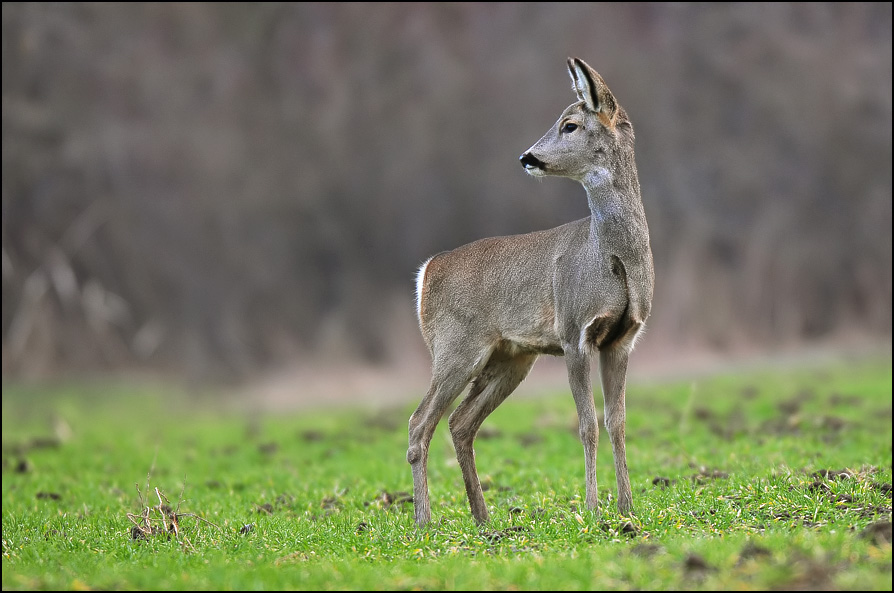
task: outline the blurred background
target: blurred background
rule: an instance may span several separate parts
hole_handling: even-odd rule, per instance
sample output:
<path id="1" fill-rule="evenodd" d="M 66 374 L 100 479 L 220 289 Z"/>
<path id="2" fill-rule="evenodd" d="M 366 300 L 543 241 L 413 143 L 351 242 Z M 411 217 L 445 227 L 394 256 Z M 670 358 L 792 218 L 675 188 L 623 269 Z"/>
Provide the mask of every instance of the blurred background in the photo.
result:
<path id="1" fill-rule="evenodd" d="M 2 4 L 2 326 L 4 381 L 144 371 L 209 383 L 242 383 L 287 368 L 413 368 L 428 373 L 427 352 L 415 324 L 413 272 L 428 256 L 478 238 L 549 228 L 589 214 L 583 189 L 569 180 L 535 181 L 523 173 L 517 158 L 547 130 L 573 98 L 565 58 L 579 56 L 600 72 L 634 122 L 642 193 L 651 230 L 657 277 L 652 319 L 637 352 L 647 360 L 699 351 L 738 353 L 825 344 L 890 341 L 892 293 L 892 20 L 890 3 L 744 4 L 140 4 Z"/>

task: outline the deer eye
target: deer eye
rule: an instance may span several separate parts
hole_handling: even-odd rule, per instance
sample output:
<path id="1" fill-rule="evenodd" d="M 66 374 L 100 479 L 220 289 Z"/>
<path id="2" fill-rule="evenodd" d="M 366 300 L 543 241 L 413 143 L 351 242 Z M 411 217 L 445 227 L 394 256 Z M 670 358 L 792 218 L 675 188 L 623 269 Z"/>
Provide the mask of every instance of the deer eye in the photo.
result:
<path id="1" fill-rule="evenodd" d="M 574 123 L 569 122 L 563 125 L 560 131 L 563 133 L 570 133 L 575 131 L 578 127 L 578 125 Z"/>

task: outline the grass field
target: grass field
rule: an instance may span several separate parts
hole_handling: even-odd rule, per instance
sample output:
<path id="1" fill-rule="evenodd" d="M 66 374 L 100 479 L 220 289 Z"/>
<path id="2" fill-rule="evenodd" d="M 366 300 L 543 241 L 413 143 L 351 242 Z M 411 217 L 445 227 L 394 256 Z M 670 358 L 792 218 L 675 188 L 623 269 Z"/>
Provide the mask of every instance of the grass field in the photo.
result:
<path id="1" fill-rule="evenodd" d="M 487 420 L 476 443 L 478 465 L 493 520 L 482 528 L 472 522 L 445 421 L 433 440 L 430 461 L 433 523 L 421 530 L 414 527 L 409 466 L 405 463 L 406 422 L 413 406 L 377 411 L 328 411 L 283 415 L 246 412 L 206 397 L 187 398 L 158 389 L 108 386 L 39 388 L 3 386 L 2 585 L 4 589 L 523 589 L 891 589 L 892 376 L 890 359 L 781 372 L 753 372 L 658 385 L 632 384 L 628 391 L 628 455 L 636 514 L 621 518 L 614 504 L 614 471 L 606 431 L 601 432 L 598 475 L 603 512 L 594 514 L 583 509 L 583 450 L 577 438 L 574 405 L 565 389 L 543 398 L 510 400 Z"/>

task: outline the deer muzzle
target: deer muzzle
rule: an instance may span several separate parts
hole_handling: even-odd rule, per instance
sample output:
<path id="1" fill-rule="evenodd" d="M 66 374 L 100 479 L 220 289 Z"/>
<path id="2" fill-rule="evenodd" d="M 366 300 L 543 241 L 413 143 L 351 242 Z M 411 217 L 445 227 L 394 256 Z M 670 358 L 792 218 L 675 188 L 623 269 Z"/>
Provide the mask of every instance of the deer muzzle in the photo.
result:
<path id="1" fill-rule="evenodd" d="M 544 163 L 541 161 L 529 151 L 521 155 L 519 159 L 522 166 L 530 173 L 534 172 L 535 170 L 544 171 Z"/>

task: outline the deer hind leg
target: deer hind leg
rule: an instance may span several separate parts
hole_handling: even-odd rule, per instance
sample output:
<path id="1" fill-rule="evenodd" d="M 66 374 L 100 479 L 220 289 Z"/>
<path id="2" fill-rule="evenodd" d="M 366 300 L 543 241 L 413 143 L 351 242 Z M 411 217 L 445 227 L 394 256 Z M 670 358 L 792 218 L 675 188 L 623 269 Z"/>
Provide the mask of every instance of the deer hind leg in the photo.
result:
<path id="1" fill-rule="evenodd" d="M 475 379 L 469 394 L 449 417 L 449 425 L 459 464 L 461 469 L 472 514 L 478 523 L 486 523 L 489 516 L 476 468 L 473 444 L 476 435 L 483 422 L 515 389 L 527 375 L 537 358 L 537 354 L 522 354 L 512 355 L 505 351 L 495 351 L 481 372 Z"/>
<path id="2" fill-rule="evenodd" d="M 465 348 L 452 351 L 453 356 L 440 356 L 436 354 L 433 358 L 431 385 L 426 395 L 409 419 L 409 437 L 407 460 L 411 465 L 414 485 L 414 502 L 416 523 L 421 526 L 428 522 L 431 517 L 430 502 L 427 481 L 427 466 L 429 446 L 437 425 L 446 410 L 467 385 L 473 376 L 479 372 L 489 354 L 486 348 L 471 352 Z M 469 355 L 463 356 L 464 351 Z"/>

